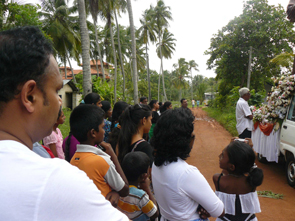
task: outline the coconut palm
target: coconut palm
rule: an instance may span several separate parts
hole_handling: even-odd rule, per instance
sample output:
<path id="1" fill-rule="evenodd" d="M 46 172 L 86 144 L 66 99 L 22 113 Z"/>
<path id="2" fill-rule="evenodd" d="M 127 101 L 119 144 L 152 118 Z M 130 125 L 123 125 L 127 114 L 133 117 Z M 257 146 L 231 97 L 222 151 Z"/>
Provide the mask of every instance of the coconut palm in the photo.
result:
<path id="1" fill-rule="evenodd" d="M 164 33 L 164 31 L 169 25 L 168 20 L 172 20 L 172 16 L 170 11 L 170 7 L 169 6 L 165 6 L 164 2 L 161 0 L 159 0 L 157 3 L 156 7 L 154 9 L 153 17 L 154 19 L 156 31 L 158 35 L 158 45 L 162 45 L 162 37 Z M 160 47 L 158 51 L 160 56 L 159 56 L 161 60 L 161 69 L 162 77 L 163 85 L 164 99 L 167 100 L 167 96 L 166 95 L 164 79 L 163 70 L 163 64 L 162 47 Z M 158 100 L 159 98 L 159 86 L 158 88 Z"/>
<path id="2" fill-rule="evenodd" d="M 193 80 L 192 69 L 197 70 L 195 71 L 199 71 L 197 67 L 198 67 L 198 64 L 193 60 L 191 60 L 188 62 L 189 70 L 191 73 L 191 98 L 193 101 Z"/>
<path id="3" fill-rule="evenodd" d="M 127 0 L 127 7 L 129 16 L 130 28 L 131 35 L 132 51 L 132 56 L 133 76 L 134 94 L 134 103 L 136 104 L 139 102 L 138 97 L 138 89 L 137 74 L 138 76 L 137 70 L 136 53 L 136 45 L 135 34 L 135 30 L 133 18 L 133 14 L 132 9 L 131 0 Z"/>
<path id="4" fill-rule="evenodd" d="M 173 66 L 175 69 L 175 71 L 173 71 L 173 83 L 175 87 L 179 90 L 179 96 L 180 100 L 182 96 L 182 88 L 184 88 L 187 86 L 187 82 L 186 82 L 185 78 L 187 78 L 189 73 L 189 65 L 185 60 L 184 58 L 180 58 L 177 63 L 173 64 Z"/>
<path id="5" fill-rule="evenodd" d="M 87 94 L 92 92 L 92 85 L 90 67 L 90 43 L 89 36 L 86 19 L 86 15 L 85 4 L 84 0 L 77 0 L 78 6 L 79 17 L 79 21 L 81 37 L 82 53 L 83 73 L 83 95 L 86 96 Z"/>
<path id="6" fill-rule="evenodd" d="M 149 62 L 148 49 L 148 45 L 149 41 L 154 42 L 156 41 L 156 34 L 154 30 L 153 15 L 154 9 L 151 5 L 150 8 L 150 9 L 145 10 L 143 14 L 142 13 L 142 17 L 140 20 L 141 25 L 142 25 L 138 30 L 140 36 L 140 40 L 145 44 L 146 48 L 146 61 L 147 71 L 148 89 L 149 93 L 148 100 L 150 103 L 151 97 L 150 77 L 149 68 Z"/>
<path id="7" fill-rule="evenodd" d="M 75 12 L 75 7 L 68 8 L 66 2 L 63 0 L 56 1 L 58 0 L 50 1 L 44 0 L 42 3 L 42 10 L 40 14 L 42 17 L 43 30 L 51 37 L 53 41 L 53 45 L 57 54 L 64 63 L 65 73 L 65 78 L 67 78 L 67 74 L 66 63 L 68 61 L 71 69 L 74 83 L 76 83 L 75 75 L 74 75 L 71 63 L 69 58 L 69 54 L 77 60 L 79 60 L 79 56 L 80 52 L 79 50 L 81 42 L 80 37 L 77 31 L 77 26 L 78 16 L 71 16 L 71 13 Z"/>
<path id="8" fill-rule="evenodd" d="M 177 40 L 172 37 L 175 36 L 171 33 L 166 29 L 163 31 L 163 35 L 159 37 L 163 40 L 158 43 L 157 44 L 157 54 L 158 56 L 161 60 L 161 67 L 160 72 L 163 73 L 163 57 L 167 59 L 172 57 L 173 52 L 175 49 L 175 41 Z M 164 80 L 164 75 L 162 74 L 162 79 L 163 85 L 164 99 L 167 100 L 166 96 Z M 159 83 L 158 88 L 158 100 L 159 98 L 159 87 L 160 83 Z M 160 78 L 159 81 L 160 82 Z"/>

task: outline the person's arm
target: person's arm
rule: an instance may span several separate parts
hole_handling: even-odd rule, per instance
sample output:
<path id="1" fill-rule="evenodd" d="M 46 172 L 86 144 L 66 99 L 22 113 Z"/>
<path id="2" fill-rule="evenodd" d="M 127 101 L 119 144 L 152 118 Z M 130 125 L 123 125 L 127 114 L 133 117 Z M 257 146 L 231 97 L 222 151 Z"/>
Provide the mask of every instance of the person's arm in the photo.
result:
<path id="1" fill-rule="evenodd" d="M 56 149 L 56 144 L 54 143 L 50 144 L 49 143 L 49 147 L 52 152 L 53 153 L 55 157 L 59 157 L 58 156 Z"/>
<path id="2" fill-rule="evenodd" d="M 99 144 L 105 148 L 105 152 L 110 156 L 112 161 L 115 166 L 115 168 L 117 172 L 121 177 L 125 183 L 122 189 L 118 191 L 119 195 L 122 197 L 128 196 L 129 194 L 129 185 L 126 177 L 120 165 L 116 155 L 113 150 L 112 146 L 109 143 L 103 142 Z"/>
<path id="3" fill-rule="evenodd" d="M 180 190 L 182 191 L 189 197 L 199 204 L 213 217 L 218 217 L 223 215 L 224 211 L 224 206 L 222 202 L 216 195 L 211 188 L 209 184 L 201 173 L 195 167 L 191 167 L 181 178 L 183 185 L 180 186 Z M 198 186 L 197 190 L 196 186 Z"/>
<path id="4" fill-rule="evenodd" d="M 148 195 L 150 200 L 151 200 L 156 207 L 157 207 L 157 204 L 156 199 L 155 199 L 153 194 L 150 189 L 150 182 L 151 184 L 149 177 L 148 179 L 148 175 L 147 173 L 143 176 L 142 177 L 140 183 L 140 189 L 144 190 Z M 157 208 L 157 211 L 150 217 L 153 221 L 155 219 L 159 216 L 159 212 Z"/>
<path id="5" fill-rule="evenodd" d="M 249 115 L 245 117 L 249 119 L 252 120 L 253 119 L 253 115 Z"/>

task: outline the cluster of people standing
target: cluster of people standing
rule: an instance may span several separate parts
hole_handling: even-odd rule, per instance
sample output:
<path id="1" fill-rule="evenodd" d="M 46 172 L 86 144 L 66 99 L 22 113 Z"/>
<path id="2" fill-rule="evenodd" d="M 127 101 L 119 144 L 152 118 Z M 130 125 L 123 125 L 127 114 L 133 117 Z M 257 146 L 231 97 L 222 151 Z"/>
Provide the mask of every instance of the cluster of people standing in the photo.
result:
<path id="1" fill-rule="evenodd" d="M 147 106 L 147 99 L 141 98 L 140 104 L 130 105 L 122 101 L 116 102 L 112 108 L 109 101 L 102 101 L 98 94 L 92 93 L 85 96 L 84 103 L 73 109 L 70 118 L 70 134 L 63 140 L 58 126 L 64 123 L 65 118 L 61 108 L 61 100 L 57 92 L 62 88 L 63 84 L 50 44 L 37 27 L 23 27 L 6 31 L 0 32 L 0 57 L 1 77 L 0 88 L 0 174 L 2 178 L 0 185 L 1 200 L 0 205 L 0 220 L 157 220 L 165 221 L 172 220 L 208 220 L 208 216 L 219 217 L 218 220 L 257 220 L 255 213 L 261 212 L 256 189 L 263 181 L 263 172 L 255 164 L 255 155 L 251 147 L 251 139 L 247 139 L 247 143 L 233 139 L 219 156 L 219 163 L 222 173 L 212 176 L 217 191 L 213 191 L 205 178 L 196 167 L 188 164 L 185 160 L 189 157 L 195 141 L 194 128 L 194 115 L 187 107 L 186 99 L 181 100 L 182 107 L 173 109 L 171 102 L 165 102 L 161 107 L 157 100 L 152 100 Z M 43 139 L 43 146 L 38 143 Z M 14 65 L 21 60 L 20 65 Z"/>

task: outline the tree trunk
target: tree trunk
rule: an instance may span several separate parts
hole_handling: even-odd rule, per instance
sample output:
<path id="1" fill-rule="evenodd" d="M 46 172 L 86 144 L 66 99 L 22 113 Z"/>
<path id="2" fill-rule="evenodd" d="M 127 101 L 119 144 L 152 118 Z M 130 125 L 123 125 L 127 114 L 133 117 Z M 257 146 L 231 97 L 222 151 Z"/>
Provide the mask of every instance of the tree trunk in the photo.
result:
<path id="1" fill-rule="evenodd" d="M 64 56 L 64 67 L 65 75 L 65 79 L 67 79 L 67 74 L 66 61 L 66 56 Z"/>
<path id="2" fill-rule="evenodd" d="M 161 74 L 161 66 L 160 68 L 158 82 L 158 101 L 160 101 L 160 88 Z M 162 63 L 162 60 L 161 61 Z"/>
<path id="3" fill-rule="evenodd" d="M 100 62 L 101 69 L 103 78 L 103 81 L 105 81 L 105 75 L 103 61 L 101 54 L 100 46 L 99 45 L 98 40 L 97 25 L 95 20 L 94 19 L 95 32 L 96 44 L 97 50 L 99 54 Z M 99 72 L 98 70 L 97 77 L 99 77 Z M 96 62 L 97 64 L 97 60 L 96 58 Z"/>
<path id="4" fill-rule="evenodd" d="M 134 25 L 132 8 L 131 4 L 131 0 L 127 0 L 127 6 L 129 17 L 130 24 L 130 28 L 132 43 L 132 53 L 133 75 L 134 83 L 133 81 L 134 87 L 134 103 L 137 104 L 138 104 L 139 100 L 138 99 L 138 92 L 137 71 L 136 51 L 136 45 L 135 34 Z"/>
<path id="5" fill-rule="evenodd" d="M 117 30 L 118 46 L 119 52 L 120 63 L 121 69 L 123 80 L 123 100 L 125 100 L 125 75 L 123 63 L 121 48 L 120 37 L 120 33 L 117 17 L 115 9 L 114 11 L 115 18 L 116 22 Z"/>
<path id="6" fill-rule="evenodd" d="M 66 52 L 66 56 L 69 63 L 72 74 L 74 84 L 76 84 L 77 83 L 75 77 L 74 72 L 73 74 L 73 69 L 69 58 L 67 53 Z"/>
<path id="7" fill-rule="evenodd" d="M 115 47 L 113 35 L 112 24 L 111 20 L 109 23 L 110 35 L 111 39 L 111 43 L 113 51 L 114 63 L 115 68 L 114 81 L 114 104 L 117 100 L 117 93 L 116 95 L 117 87 L 117 60 Z"/>
<path id="8" fill-rule="evenodd" d="M 149 65 L 149 58 L 148 53 L 147 42 L 146 45 L 146 59 L 147 73 L 148 89 L 148 102 L 152 101 L 151 100 L 151 93 L 150 80 Z"/>
<path id="9" fill-rule="evenodd" d="M 90 46 L 89 35 L 87 27 L 86 20 L 85 4 L 84 0 L 78 0 L 79 21 L 81 37 L 82 51 L 83 73 L 83 93 L 84 97 L 88 94 L 92 92 L 91 72 L 90 71 Z"/>
<path id="10" fill-rule="evenodd" d="M 99 78 L 99 70 L 97 62 L 97 58 L 96 54 L 94 59 L 93 57 L 93 61 L 95 61 L 96 68 L 97 72 L 97 78 Z"/>
<path id="11" fill-rule="evenodd" d="M 191 71 L 191 100 L 193 100 L 193 81 L 192 68 Z"/>
<path id="12" fill-rule="evenodd" d="M 163 69 L 163 58 L 161 48 L 161 42 L 160 33 L 159 36 L 159 41 L 160 45 L 159 43 L 160 49 L 159 47 L 160 53 L 161 62 L 162 76 L 163 91 L 164 95 L 164 101 L 168 100 L 167 99 L 165 88 L 164 76 Z"/>

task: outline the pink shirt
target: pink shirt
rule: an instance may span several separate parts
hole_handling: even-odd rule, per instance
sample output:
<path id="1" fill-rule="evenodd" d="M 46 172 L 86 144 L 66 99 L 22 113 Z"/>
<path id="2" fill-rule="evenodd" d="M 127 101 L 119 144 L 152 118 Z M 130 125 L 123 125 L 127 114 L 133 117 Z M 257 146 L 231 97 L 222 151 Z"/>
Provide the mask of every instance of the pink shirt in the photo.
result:
<path id="1" fill-rule="evenodd" d="M 66 159 L 65 158 L 62 146 L 63 140 L 63 138 L 60 130 L 59 131 L 59 128 L 56 129 L 57 133 L 54 131 L 52 131 L 51 135 L 47 136 L 48 137 L 43 138 L 44 146 L 48 147 L 49 149 L 49 144 L 56 144 L 56 149 L 58 157 L 58 158 L 62 159 Z"/>

